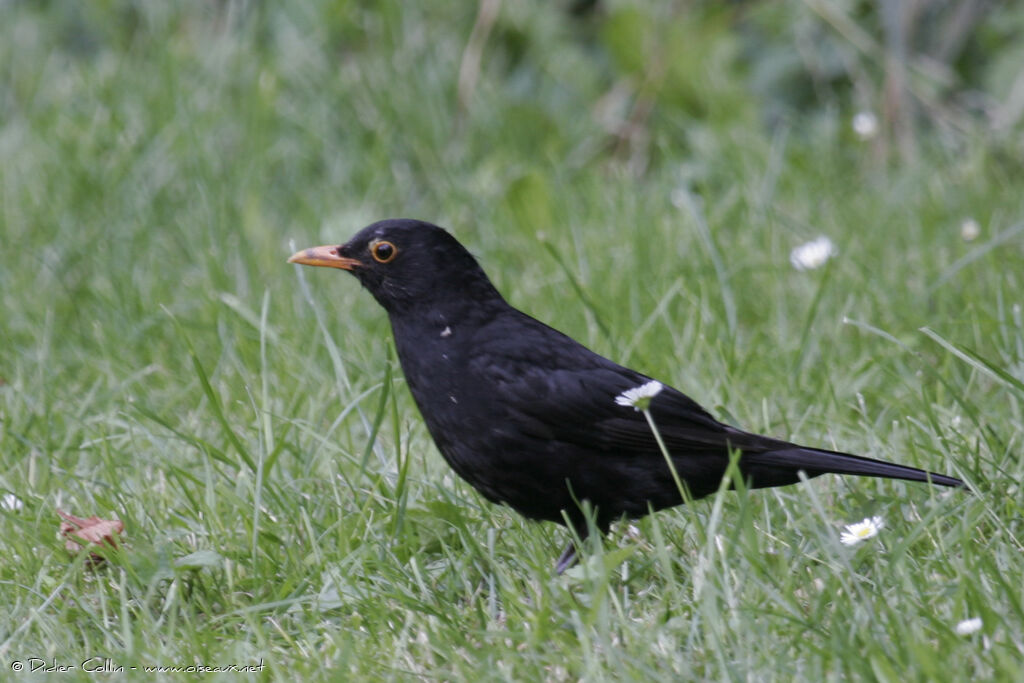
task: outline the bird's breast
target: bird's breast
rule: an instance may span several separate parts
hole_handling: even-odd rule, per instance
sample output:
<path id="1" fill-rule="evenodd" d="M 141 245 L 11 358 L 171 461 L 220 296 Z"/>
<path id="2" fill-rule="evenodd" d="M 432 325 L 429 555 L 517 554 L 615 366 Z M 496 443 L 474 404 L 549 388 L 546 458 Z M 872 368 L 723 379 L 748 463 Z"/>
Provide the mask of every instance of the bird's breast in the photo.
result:
<path id="1" fill-rule="evenodd" d="M 430 422 L 445 418 L 446 413 L 463 403 L 466 383 L 467 361 L 464 341 L 458 334 L 455 326 L 440 316 L 437 320 L 415 326 L 393 326 L 397 351 L 404 375 L 415 400 L 429 426 Z"/>

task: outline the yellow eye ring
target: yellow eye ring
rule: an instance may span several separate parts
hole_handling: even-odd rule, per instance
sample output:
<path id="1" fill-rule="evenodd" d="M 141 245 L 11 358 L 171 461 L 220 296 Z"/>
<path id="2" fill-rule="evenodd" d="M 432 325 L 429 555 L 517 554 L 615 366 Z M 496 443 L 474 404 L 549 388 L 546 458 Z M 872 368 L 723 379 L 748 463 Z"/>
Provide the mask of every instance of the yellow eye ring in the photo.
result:
<path id="1" fill-rule="evenodd" d="M 371 256 L 378 262 L 384 264 L 390 262 L 397 256 L 398 250 L 394 244 L 388 241 L 381 240 L 373 243 L 370 248 Z"/>

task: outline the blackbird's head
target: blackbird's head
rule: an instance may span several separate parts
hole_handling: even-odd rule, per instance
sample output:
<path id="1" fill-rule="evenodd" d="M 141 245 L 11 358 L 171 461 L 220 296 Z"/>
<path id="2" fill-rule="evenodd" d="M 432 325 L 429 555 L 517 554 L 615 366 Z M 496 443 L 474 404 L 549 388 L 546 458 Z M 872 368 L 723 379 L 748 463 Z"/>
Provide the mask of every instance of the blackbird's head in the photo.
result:
<path id="1" fill-rule="evenodd" d="M 374 223 L 362 229 L 346 243 L 338 246 L 322 246 L 305 249 L 290 256 L 288 263 L 338 268 L 351 272 L 390 314 L 451 302 L 467 301 L 478 304 L 501 298 L 474 258 L 458 241 L 442 228 L 426 222 L 409 219 L 389 219 Z"/>

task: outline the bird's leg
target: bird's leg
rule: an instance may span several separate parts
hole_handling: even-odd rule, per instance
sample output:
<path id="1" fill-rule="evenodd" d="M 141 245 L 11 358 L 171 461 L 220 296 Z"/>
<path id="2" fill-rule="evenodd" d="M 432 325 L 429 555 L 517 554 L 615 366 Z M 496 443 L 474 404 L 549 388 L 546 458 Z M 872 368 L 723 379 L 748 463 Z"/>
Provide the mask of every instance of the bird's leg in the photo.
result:
<path id="1" fill-rule="evenodd" d="M 556 562 L 555 571 L 557 575 L 560 575 L 578 562 L 578 556 L 575 542 L 570 540 L 565 549 Z"/>
<path id="2" fill-rule="evenodd" d="M 556 562 L 555 570 L 556 575 L 560 575 L 577 563 L 584 544 L 589 535 L 590 527 L 593 522 L 594 511 L 588 500 L 579 501 L 573 496 L 578 508 L 572 511 L 562 510 L 565 526 L 569 530 L 571 537 L 565 549 Z M 569 486 L 572 495 L 571 482 Z"/>
<path id="3" fill-rule="evenodd" d="M 592 525 L 597 534 L 594 538 L 601 539 L 609 532 L 610 523 L 605 520 L 582 519 L 584 520 L 567 520 L 567 525 L 573 536 L 556 562 L 555 570 L 556 574 L 560 575 L 573 566 L 578 563 L 581 554 L 590 534 Z"/>

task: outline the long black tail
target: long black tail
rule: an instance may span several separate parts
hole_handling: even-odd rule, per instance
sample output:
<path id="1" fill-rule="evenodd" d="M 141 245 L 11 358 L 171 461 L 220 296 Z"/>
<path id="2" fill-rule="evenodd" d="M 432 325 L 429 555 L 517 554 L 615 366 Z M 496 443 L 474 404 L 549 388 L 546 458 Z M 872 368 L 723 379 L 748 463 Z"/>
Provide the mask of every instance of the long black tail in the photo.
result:
<path id="1" fill-rule="evenodd" d="M 786 470 L 793 472 L 803 470 L 809 477 L 829 473 L 887 478 L 930 483 L 943 486 L 967 488 L 966 483 L 957 478 L 860 456 L 827 450 L 802 447 L 794 447 L 780 450 L 744 454 L 740 464 L 756 470 L 773 471 L 780 473 Z M 776 484 L 765 482 L 769 486 Z"/>

